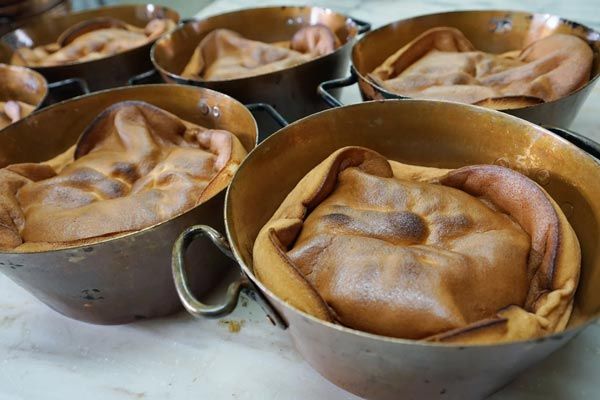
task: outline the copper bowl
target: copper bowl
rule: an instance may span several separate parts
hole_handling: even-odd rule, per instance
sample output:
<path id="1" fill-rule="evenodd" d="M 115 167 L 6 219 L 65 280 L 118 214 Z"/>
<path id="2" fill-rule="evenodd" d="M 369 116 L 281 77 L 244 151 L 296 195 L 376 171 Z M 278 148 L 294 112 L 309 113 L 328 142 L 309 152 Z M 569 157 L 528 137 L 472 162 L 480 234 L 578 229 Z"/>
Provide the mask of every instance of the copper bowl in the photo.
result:
<path id="1" fill-rule="evenodd" d="M 503 110 L 507 113 L 541 125 L 569 127 L 600 76 L 600 32 L 575 22 L 554 15 L 498 10 L 500 11 L 461 11 L 433 14 L 397 21 L 370 32 L 358 41 L 352 50 L 351 76 L 335 81 L 324 82 L 318 90 L 330 105 L 341 105 L 338 101 L 326 91 L 358 83 L 363 100 L 388 99 L 405 98 L 385 90 L 366 77 L 371 72 L 393 53 L 428 29 L 443 26 L 454 27 L 462 31 L 476 48 L 487 52 L 498 53 L 523 48 L 533 40 L 556 33 L 563 33 L 575 35 L 587 41 L 594 53 L 592 70 L 589 82 L 584 86 L 568 95 L 557 100 L 517 109 Z"/>
<path id="2" fill-rule="evenodd" d="M 42 105 L 48 93 L 48 84 L 42 75 L 28 68 L 8 65 L 4 64 L 0 64 L 0 101 L 17 100 L 32 105 L 37 109 Z"/>
<path id="3" fill-rule="evenodd" d="M 222 212 L 225 189 L 220 193 L 190 210 L 161 223 L 136 232 L 86 245 L 50 251 L 24 253 L 0 252 L 0 271 L 52 308 L 65 315 L 82 321 L 100 324 L 126 323 L 137 319 L 164 316 L 180 310 L 181 304 L 177 296 L 169 265 L 172 244 L 179 233 L 187 226 L 200 222 L 223 226 Z M 208 127 L 229 130 L 237 136 L 248 151 L 255 147 L 257 136 L 256 123 L 250 112 L 240 103 L 228 96 L 207 89 L 176 85 L 149 85 L 102 91 L 53 105 L 9 126 L 0 133 L 0 168 L 12 163 L 45 161 L 61 153 L 76 142 L 80 134 L 99 113 L 114 103 L 127 100 L 146 101 L 189 121 Z M 193 275 L 193 287 L 199 294 L 226 278 L 219 253 L 207 246 L 200 245 L 193 248 L 194 259 L 205 259 L 216 267 L 211 270 L 199 271 Z M 40 130 L 40 126 L 53 129 Z"/>
<path id="4" fill-rule="evenodd" d="M 498 389 L 566 343 L 586 326 L 599 318 L 600 306 L 600 249 L 598 242 L 600 229 L 600 162 L 560 137 L 536 125 L 500 112 L 463 104 L 420 100 L 390 100 L 357 104 L 322 112 L 297 121 L 266 139 L 242 163 L 228 189 L 225 202 L 225 225 L 227 240 L 211 227 L 199 225 L 188 228 L 178 239 L 173 250 L 173 273 L 180 296 L 188 311 L 197 316 L 220 316 L 235 308 L 238 294 L 242 289 L 261 302 L 273 321 L 288 330 L 297 349 L 310 365 L 334 384 L 359 396 L 371 399 L 480 399 Z M 381 153 L 389 159 L 425 166 L 452 168 L 481 163 L 500 163 L 521 171 L 544 187 L 564 210 L 580 241 L 582 252 L 582 275 L 574 304 L 582 318 L 573 318 L 567 331 L 532 340 L 492 345 L 466 346 L 407 340 L 374 335 L 317 319 L 294 308 L 275 295 L 254 276 L 252 249 L 258 233 L 287 195 L 304 175 L 334 151 L 348 145 L 365 146 Z M 236 259 L 244 276 L 230 287 L 226 302 L 209 307 L 198 302 L 190 292 L 183 259 L 187 245 L 200 236 L 206 236 Z M 588 140 L 586 147 L 600 158 L 600 145 Z M 189 272 L 209 266 L 205 261 Z"/>
<path id="5" fill-rule="evenodd" d="M 341 77 L 347 69 L 350 50 L 357 35 L 370 29 L 370 25 L 324 8 L 316 7 L 281 7 L 253 8 L 221 14 L 203 19 L 186 22 L 176 30 L 158 40 L 151 50 L 151 58 L 155 67 L 166 82 L 186 84 L 206 87 L 229 95 L 245 103 L 264 102 L 270 104 L 288 120 L 295 120 L 328 107 L 315 92 L 319 83 L 325 80 Z M 251 39 L 267 42 L 287 40 L 301 27 L 316 24 L 323 24 L 329 27 L 340 39 L 342 46 L 332 53 L 299 65 L 265 74 L 237 79 L 208 81 L 184 78 L 180 74 L 191 57 L 196 47 L 207 34 L 218 28 L 225 28 L 233 30 Z"/>
<path id="6" fill-rule="evenodd" d="M 15 29 L 31 20 L 33 18 L 42 15 L 64 15 L 68 13 L 71 7 L 71 0 L 0 0 L 0 36 Z"/>
<path id="7" fill-rule="evenodd" d="M 15 49 L 26 46 L 30 47 L 55 42 L 63 31 L 79 22 L 99 17 L 111 17 L 136 26 L 145 26 L 147 22 L 155 18 L 168 18 L 178 23 L 179 13 L 169 8 L 152 4 L 132 5 L 104 7 L 56 17 L 40 17 L 18 29 L 8 33 L 0 38 L 0 61 L 9 64 Z M 125 85 L 131 77 L 153 68 L 149 55 L 152 42 L 139 47 L 100 59 L 58 66 L 32 67 L 42 74 L 50 82 L 62 81 L 71 78 L 78 78 L 84 80 L 92 91 Z"/>

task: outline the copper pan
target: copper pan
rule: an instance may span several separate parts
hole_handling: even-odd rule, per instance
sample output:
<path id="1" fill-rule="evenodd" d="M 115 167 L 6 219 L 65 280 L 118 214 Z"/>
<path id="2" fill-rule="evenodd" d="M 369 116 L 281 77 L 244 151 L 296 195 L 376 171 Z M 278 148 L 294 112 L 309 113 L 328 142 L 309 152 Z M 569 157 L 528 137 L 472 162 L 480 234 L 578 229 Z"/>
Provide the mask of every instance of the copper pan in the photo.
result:
<path id="1" fill-rule="evenodd" d="M 0 0 L 0 36 L 15 29 L 31 20 L 31 19 L 43 14 L 46 16 L 53 15 L 65 15 L 70 11 L 71 5 L 71 0 Z"/>
<path id="2" fill-rule="evenodd" d="M 0 64 L 0 101 L 14 100 L 21 101 L 34 106 L 36 109 L 41 107 L 48 93 L 48 84 L 42 75 L 28 68 L 8 65 L 4 64 Z"/>
<path id="3" fill-rule="evenodd" d="M 173 283 L 169 266 L 172 243 L 182 230 L 194 223 L 207 223 L 222 226 L 224 190 L 208 201 L 172 219 L 140 231 L 88 245 L 59 250 L 30 253 L 0 252 L 0 271 L 52 308 L 66 316 L 87 322 L 102 324 L 114 324 L 170 314 L 182 308 Z M 42 161 L 56 156 L 74 144 L 85 127 L 105 108 L 119 101 L 132 100 L 146 101 L 173 113 L 186 120 L 209 127 L 229 130 L 237 136 L 248 151 L 255 146 L 257 138 L 257 125 L 250 112 L 241 104 L 228 96 L 207 89 L 176 85 L 149 85 L 107 90 L 80 97 L 51 106 L 35 113 L 0 132 L 0 168 L 10 163 Z M 192 278 L 192 285 L 199 295 L 225 278 L 221 267 L 203 270 L 197 269 Z M 207 246 L 202 245 L 192 248 L 194 260 L 205 259 L 207 264 L 220 264 L 220 254 Z"/>
<path id="4" fill-rule="evenodd" d="M 371 72 L 393 53 L 428 29 L 441 26 L 455 27 L 462 31 L 478 50 L 497 53 L 523 48 L 534 40 L 557 33 L 565 33 L 575 35 L 587 41 L 592 49 L 594 54 L 592 70 L 589 82 L 569 95 L 554 101 L 516 109 L 503 111 L 540 125 L 569 127 L 600 76 L 600 32 L 575 22 L 553 15 L 499 10 L 497 11 L 461 11 L 433 14 L 397 21 L 370 32 L 360 39 L 352 49 L 352 64 L 350 77 L 334 81 L 324 82 L 318 90 L 330 105 L 340 105 L 338 101 L 327 92 L 327 90 L 351 85 L 358 82 L 363 100 L 404 98 L 387 91 L 367 78 L 367 74 Z"/>
<path id="5" fill-rule="evenodd" d="M 158 40 L 151 50 L 151 58 L 155 67 L 166 82 L 196 85 L 210 88 L 229 95 L 245 103 L 264 102 L 270 104 L 288 120 L 294 120 L 327 108 L 327 104 L 316 94 L 316 87 L 322 81 L 342 77 L 347 69 L 350 50 L 356 36 L 369 30 L 370 25 L 324 8 L 316 7 L 281 7 L 246 9 L 213 16 L 200 20 L 187 22 L 171 33 Z M 180 74 L 192 55 L 196 47 L 207 34 L 218 28 L 227 28 L 238 32 L 248 38 L 268 42 L 287 40 L 302 26 L 323 24 L 329 27 L 336 33 L 342 44 L 335 52 L 287 69 L 251 77 L 227 80 L 209 81 L 183 78 Z"/>
<path id="6" fill-rule="evenodd" d="M 15 49 L 26 46 L 30 47 L 55 42 L 63 31 L 79 22 L 98 17 L 111 17 L 132 25 L 143 27 L 146 23 L 155 18 L 168 18 L 178 23 L 179 17 L 177 12 L 169 8 L 152 4 L 132 5 L 104 7 L 66 15 L 53 17 L 40 17 L 30 22 L 18 29 L 8 33 L 0 38 L 0 62 L 9 63 Z M 148 53 L 153 43 L 148 43 L 142 46 L 111 56 L 95 60 L 58 66 L 33 67 L 39 72 L 50 82 L 62 81 L 70 78 L 78 78 L 84 80 L 92 91 L 125 85 L 131 77 L 152 68 Z"/>
<path id="7" fill-rule="evenodd" d="M 354 394 L 371 399 L 479 399 L 495 391 L 566 343 L 598 316 L 600 309 L 600 249 L 598 242 L 600 227 L 600 163 L 587 153 L 551 132 L 533 124 L 500 112 L 463 104 L 415 100 L 365 102 L 325 111 L 300 120 L 282 129 L 261 143 L 245 160 L 234 177 L 226 195 L 225 206 L 226 240 L 216 230 L 206 226 L 191 226 L 178 239 L 173 250 L 173 273 L 180 296 L 188 311 L 197 316 L 216 316 L 225 314 L 235 307 L 239 290 L 245 290 L 262 302 L 272 321 L 288 329 L 297 349 L 310 365 L 333 383 Z M 526 174 L 545 188 L 565 211 L 581 242 L 583 258 L 581 282 L 576 296 L 576 308 L 582 318 L 571 321 L 569 329 L 561 333 L 533 340 L 496 345 L 466 346 L 437 344 L 392 338 L 369 334 L 322 321 L 293 308 L 276 296 L 252 274 L 252 247 L 258 232 L 301 178 L 311 169 L 335 150 L 348 145 L 367 146 L 394 160 L 426 166 L 451 168 L 480 163 L 495 163 L 509 166 Z M 235 258 L 245 277 L 231 286 L 227 302 L 207 307 L 192 296 L 182 261 L 185 249 L 194 239 L 204 235 Z M 600 144 L 575 138 L 579 143 L 600 158 Z M 200 268 L 209 266 L 202 261 Z"/>

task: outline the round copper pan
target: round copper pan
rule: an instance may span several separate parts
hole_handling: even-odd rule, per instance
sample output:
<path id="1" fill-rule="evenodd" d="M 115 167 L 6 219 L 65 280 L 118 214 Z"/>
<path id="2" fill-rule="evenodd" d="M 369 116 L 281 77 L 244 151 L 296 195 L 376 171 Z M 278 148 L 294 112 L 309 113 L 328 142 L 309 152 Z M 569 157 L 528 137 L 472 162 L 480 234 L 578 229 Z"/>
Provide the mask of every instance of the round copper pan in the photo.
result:
<path id="1" fill-rule="evenodd" d="M 174 286 L 170 268 L 171 247 L 176 237 L 185 227 L 198 222 L 222 225 L 224 190 L 208 201 L 174 218 L 143 230 L 93 244 L 65 249 L 32 253 L 0 252 L 0 271 L 57 311 L 67 316 L 83 321 L 101 324 L 125 323 L 137 319 L 167 315 L 180 309 L 181 305 Z M 0 132 L 0 167 L 13 163 L 42 161 L 56 156 L 74 144 L 85 127 L 103 110 L 116 102 L 128 100 L 146 101 L 187 120 L 204 126 L 229 130 L 237 136 L 248 151 L 255 146 L 257 138 L 256 123 L 250 112 L 240 103 L 228 96 L 207 89 L 176 85 L 149 85 L 108 90 L 80 97 L 51 106 L 35 113 Z M 225 277 L 219 267 L 220 254 L 209 247 L 200 245 L 193 248 L 194 259 L 216 264 L 215 269 L 194 272 L 193 286 L 199 293 L 216 284 Z"/>
<path id="2" fill-rule="evenodd" d="M 0 38 L 0 62 L 9 63 L 15 49 L 24 46 L 34 46 L 55 42 L 63 31 L 79 22 L 98 17 L 111 17 L 132 25 L 143 27 L 146 23 L 155 18 L 168 18 L 178 23 L 179 17 L 177 12 L 169 8 L 152 4 L 132 5 L 105 7 L 70 14 L 63 16 L 37 18 L 18 29 L 8 33 Z M 95 60 L 65 65 L 33 68 L 39 72 L 50 82 L 60 81 L 71 78 L 79 78 L 85 80 L 92 91 L 124 85 L 133 76 L 153 68 L 148 55 L 153 42 L 112 56 Z"/>
<path id="3" fill-rule="evenodd" d="M 64 15 L 68 13 L 71 7 L 71 0 L 0 0 L 0 36 L 15 29 L 31 20 L 33 18 L 43 15 L 47 16 L 52 15 Z"/>
<path id="4" fill-rule="evenodd" d="M 28 68 L 8 65 L 4 64 L 0 64 L 0 101 L 15 100 L 21 101 L 33 105 L 36 109 L 40 107 L 46 98 L 48 91 L 48 84 L 42 75 Z"/>
<path id="5" fill-rule="evenodd" d="M 324 8 L 314 7 L 270 7 L 247 9 L 218 15 L 196 21 L 189 21 L 171 33 L 158 40 L 151 50 L 152 62 L 166 82 L 188 84 L 206 87 L 225 93 L 245 103 L 264 102 L 270 104 L 288 120 L 294 120 L 326 108 L 326 104 L 316 93 L 317 86 L 321 81 L 342 77 L 347 69 L 350 50 L 357 35 L 370 29 L 370 25 Z M 335 32 L 342 44 L 335 52 L 287 69 L 251 77 L 229 80 L 207 81 L 183 78 L 180 74 L 191 57 L 196 47 L 207 34 L 218 28 L 225 28 L 233 30 L 251 39 L 267 42 L 287 40 L 302 26 L 324 24 Z"/>
<path id="6" fill-rule="evenodd" d="M 180 296 L 187 309 L 195 315 L 212 316 L 224 314 L 235 307 L 240 288 L 245 288 L 255 298 L 261 301 L 274 322 L 287 328 L 299 352 L 316 370 L 333 383 L 359 396 L 371 399 L 480 399 L 493 392 L 566 343 L 599 315 L 600 307 L 600 249 L 598 242 L 600 227 L 600 163 L 585 152 L 549 131 L 526 121 L 495 111 L 463 104 L 415 100 L 389 101 L 363 103 L 325 111 L 305 118 L 282 129 L 261 143 L 243 162 L 228 189 L 225 208 L 226 241 L 217 231 L 205 226 L 194 226 L 185 231 L 176 242 L 173 253 L 173 271 Z M 277 297 L 252 274 L 252 249 L 256 236 L 286 196 L 305 174 L 335 150 L 348 145 L 364 146 L 378 151 L 390 159 L 419 165 L 450 168 L 483 163 L 507 165 L 526 174 L 544 187 L 565 211 L 580 240 L 583 255 L 581 279 L 576 298 L 577 314 L 583 315 L 564 332 L 534 340 L 495 345 L 466 346 L 437 344 L 378 336 L 322 321 L 293 308 Z M 182 259 L 186 247 L 194 238 L 205 235 L 224 250 L 229 245 L 246 278 L 231 286 L 228 300 L 220 306 L 207 307 L 195 300 L 189 291 Z M 600 145 L 588 141 L 591 150 L 600 158 Z"/>
<path id="7" fill-rule="evenodd" d="M 325 89 L 350 85 L 358 81 L 363 100 L 404 98 L 387 91 L 367 78 L 367 74 L 371 72 L 393 53 L 430 28 L 444 26 L 455 27 L 462 31 L 478 50 L 497 53 L 523 48 L 533 40 L 556 33 L 564 33 L 576 35 L 587 41 L 594 52 L 592 71 L 589 82 L 584 86 L 569 95 L 554 101 L 517 109 L 506 110 L 505 112 L 538 124 L 554 126 L 569 127 L 600 76 L 600 32 L 559 16 L 500 10 L 502 11 L 460 11 L 426 15 L 394 22 L 368 33 L 358 41 L 352 50 L 352 76 L 343 81 L 324 83 Z"/>

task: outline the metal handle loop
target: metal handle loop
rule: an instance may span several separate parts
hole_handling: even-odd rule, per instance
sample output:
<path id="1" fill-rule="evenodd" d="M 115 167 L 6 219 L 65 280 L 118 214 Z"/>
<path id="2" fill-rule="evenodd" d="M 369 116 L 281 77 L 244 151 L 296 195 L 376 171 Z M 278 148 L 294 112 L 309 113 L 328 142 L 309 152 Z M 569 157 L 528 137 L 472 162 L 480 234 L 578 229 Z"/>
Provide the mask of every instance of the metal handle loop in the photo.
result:
<path id="1" fill-rule="evenodd" d="M 46 106 L 76 97 L 90 93 L 90 91 L 87 83 L 84 79 L 78 78 L 71 78 L 53 82 L 48 84 L 48 93 L 42 105 Z M 73 96 L 73 91 L 75 91 L 77 95 Z"/>
<path id="2" fill-rule="evenodd" d="M 183 305 L 189 313 L 197 317 L 206 317 L 213 318 L 223 316 L 232 312 L 235 308 L 242 290 L 248 297 L 257 302 L 265 312 L 268 319 L 273 325 L 283 329 L 287 329 L 287 324 L 283 317 L 278 313 L 264 296 L 243 273 L 239 279 L 229 285 L 224 303 L 213 306 L 206 305 L 198 300 L 193 294 L 188 284 L 184 258 L 186 250 L 193 241 L 200 237 L 208 237 L 224 254 L 233 259 L 234 258 L 227 240 L 217 230 L 205 225 L 195 225 L 182 232 L 175 242 L 172 253 L 172 272 L 176 288 Z"/>
<path id="3" fill-rule="evenodd" d="M 274 107 L 269 104 L 265 103 L 254 103 L 245 105 L 248 110 L 252 112 L 258 110 L 266 112 L 275 122 L 283 128 L 289 124 L 289 123 Z"/>
<path id="4" fill-rule="evenodd" d="M 555 127 L 549 126 L 541 126 L 548 130 L 565 139 L 591 155 L 600 161 L 600 144 L 597 142 L 589 138 L 575 132 L 562 128 Z"/>
<path id="5" fill-rule="evenodd" d="M 131 85 L 152 84 L 153 83 L 164 83 L 161 76 L 156 69 L 153 69 L 139 74 L 132 77 L 128 80 L 128 84 Z"/>
<path id="6" fill-rule="evenodd" d="M 358 27 L 357 35 L 358 34 L 362 34 L 367 32 L 371 30 L 371 24 L 365 21 L 350 17 L 350 18 Z"/>
<path id="7" fill-rule="evenodd" d="M 188 283 L 184 259 L 186 250 L 193 241 L 200 237 L 207 237 L 228 257 L 233 258 L 229 245 L 224 237 L 217 231 L 209 226 L 201 225 L 196 225 L 187 229 L 177 238 L 172 251 L 172 272 L 176 288 L 180 298 L 184 306 L 189 313 L 197 317 L 205 317 L 214 318 L 223 316 L 232 312 L 236 307 L 241 290 L 248 285 L 248 281 L 246 277 L 242 275 L 239 279 L 231 283 L 228 287 L 225 300 L 222 304 L 214 305 L 207 305 L 198 300 L 194 295 L 191 290 Z"/>
<path id="8" fill-rule="evenodd" d="M 327 81 L 323 82 L 319 85 L 317 90 L 319 95 L 321 96 L 326 103 L 332 107 L 339 107 L 343 105 L 338 99 L 329 92 L 329 90 L 341 88 L 353 85 L 358 81 L 357 77 L 355 73 L 351 71 L 350 75 L 346 77 Z"/>
<path id="9" fill-rule="evenodd" d="M 83 93 L 81 94 L 86 94 L 90 93 L 89 87 L 87 83 L 84 79 L 80 78 L 71 78 L 63 80 L 54 82 L 48 84 L 48 89 L 57 89 L 66 87 L 71 86 L 75 86 Z"/>

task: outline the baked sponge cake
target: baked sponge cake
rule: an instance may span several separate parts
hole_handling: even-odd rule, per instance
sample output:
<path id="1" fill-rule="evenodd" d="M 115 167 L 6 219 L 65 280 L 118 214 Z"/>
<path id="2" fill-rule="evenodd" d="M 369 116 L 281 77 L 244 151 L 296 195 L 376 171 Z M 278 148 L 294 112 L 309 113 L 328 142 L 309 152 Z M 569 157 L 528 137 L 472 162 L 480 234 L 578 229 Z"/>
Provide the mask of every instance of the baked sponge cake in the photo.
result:
<path id="1" fill-rule="evenodd" d="M 273 293 L 294 307 L 318 318 L 370 333 L 399 338 L 442 342 L 493 343 L 535 338 L 565 329 L 571 313 L 580 272 L 580 247 L 576 236 L 564 214 L 548 194 L 532 180 L 510 169 L 491 165 L 476 165 L 450 170 L 411 166 L 392 161 L 369 149 L 358 147 L 345 147 L 333 153 L 304 177 L 290 193 L 259 233 L 253 248 L 253 268 L 256 275 Z"/>
<path id="2" fill-rule="evenodd" d="M 91 243 L 136 231 L 158 224 L 185 212 L 209 199 L 228 185 L 238 166 L 246 155 L 246 150 L 235 135 L 225 130 L 211 129 L 183 120 L 175 115 L 145 102 L 130 101 L 117 103 L 103 111 L 82 133 L 76 145 L 54 159 L 39 163 L 12 164 L 0 170 L 0 250 L 21 252 L 49 250 Z"/>

